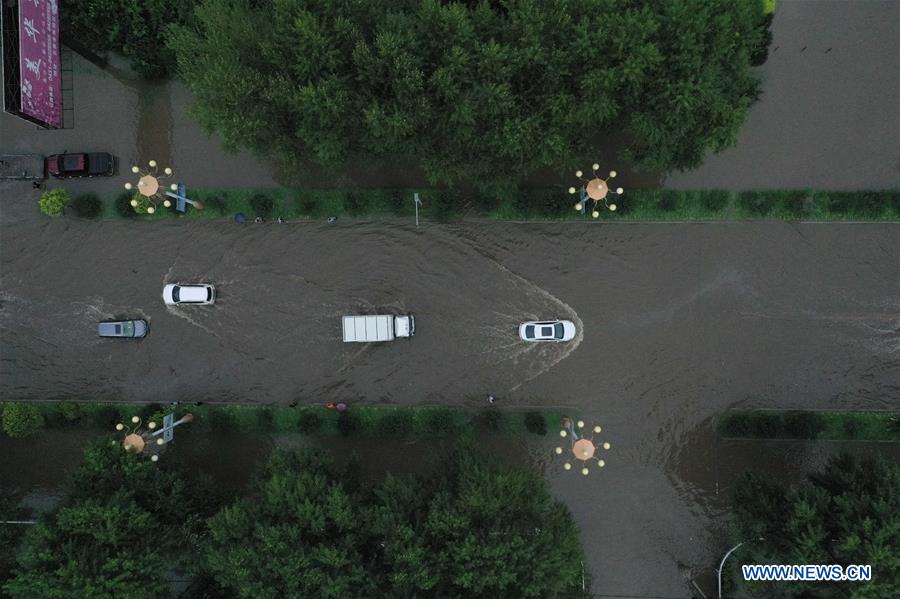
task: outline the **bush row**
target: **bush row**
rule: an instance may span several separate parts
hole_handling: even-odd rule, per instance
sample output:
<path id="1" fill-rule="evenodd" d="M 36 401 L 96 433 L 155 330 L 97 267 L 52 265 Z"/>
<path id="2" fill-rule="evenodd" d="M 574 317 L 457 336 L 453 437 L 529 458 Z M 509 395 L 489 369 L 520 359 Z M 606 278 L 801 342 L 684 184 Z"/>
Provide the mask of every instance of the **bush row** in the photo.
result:
<path id="1" fill-rule="evenodd" d="M 609 201 L 617 206 L 615 212 L 601 206 L 601 220 L 717 220 L 738 218 L 800 220 L 900 220 L 900 191 L 869 191 L 835 192 L 804 190 L 751 191 L 635 189 Z M 270 219 L 281 217 L 289 220 L 334 217 L 412 217 L 415 212 L 412 189 L 370 189 L 302 190 L 280 188 L 260 190 L 230 189 L 196 189 L 189 192 L 191 199 L 203 201 L 204 210 L 188 209 L 186 216 L 200 218 L 230 218 L 240 212 L 251 221 L 255 218 Z M 420 191 L 420 218 L 443 222 L 453 221 L 468 213 L 503 220 L 591 219 L 590 208 L 582 212 L 575 211 L 577 196 L 560 189 L 537 188 L 521 190 L 501 197 L 451 189 Z M 154 215 L 136 214 L 130 203 L 135 194 L 129 191 L 116 197 L 111 210 L 105 210 L 102 202 L 94 195 L 79 196 L 69 204 L 79 216 L 92 218 L 111 212 L 126 218 L 157 219 L 180 215 L 173 207 L 168 209 L 160 207 Z"/>
<path id="2" fill-rule="evenodd" d="M 455 408 L 424 406 L 415 408 L 355 406 L 342 413 L 320 406 L 285 407 L 281 406 L 218 406 L 201 404 L 177 407 L 178 413 L 191 412 L 194 416 L 193 429 L 214 432 L 275 433 L 296 432 L 313 435 L 347 435 L 354 434 L 396 437 L 411 437 L 453 434 L 474 429 L 506 434 L 531 434 L 544 435 L 560 426 L 562 413 L 552 410 L 516 412 L 491 409 L 480 411 Z M 131 417 L 137 415 L 146 421 L 153 420 L 161 422 L 162 416 L 174 408 L 157 404 L 106 404 L 87 402 L 64 401 L 32 403 L 11 402 L 4 404 L 4 429 L 10 436 L 25 437 L 44 428 L 91 427 L 113 430 L 118 422 L 128 423 Z"/>
<path id="3" fill-rule="evenodd" d="M 817 412 L 813 411 L 789 411 L 737 410 L 728 412 L 720 419 L 718 428 L 721 435 L 730 438 L 770 438 L 838 440 L 900 441 L 900 412 L 830 411 Z"/>

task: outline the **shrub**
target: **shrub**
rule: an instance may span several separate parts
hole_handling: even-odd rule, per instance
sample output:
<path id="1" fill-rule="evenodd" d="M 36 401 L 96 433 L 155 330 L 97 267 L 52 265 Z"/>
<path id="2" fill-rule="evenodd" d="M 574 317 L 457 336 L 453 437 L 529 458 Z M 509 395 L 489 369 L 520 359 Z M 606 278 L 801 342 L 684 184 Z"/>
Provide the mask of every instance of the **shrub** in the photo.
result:
<path id="1" fill-rule="evenodd" d="M 216 195 L 204 199 L 203 201 L 206 209 L 215 211 L 221 216 L 225 216 L 228 212 L 228 205 L 225 199 L 222 196 Z"/>
<path id="2" fill-rule="evenodd" d="M 72 203 L 72 206 L 78 216 L 85 218 L 95 218 L 102 215 L 103 207 L 101 200 L 94 194 L 83 194 L 75 198 Z"/>
<path id="3" fill-rule="evenodd" d="M 569 207 L 568 199 L 561 193 L 555 190 L 539 189 L 520 189 L 515 194 L 513 200 L 513 208 L 522 216 L 533 216 L 560 217 Z"/>
<path id="4" fill-rule="evenodd" d="M 44 425 L 44 419 L 37 407 L 30 403 L 12 402 L 4 403 L 3 412 L 3 429 L 10 437 L 17 438 L 26 437 L 40 430 Z"/>
<path id="5" fill-rule="evenodd" d="M 135 216 L 134 210 L 130 203 L 132 196 L 132 192 L 124 192 L 118 195 L 114 204 L 116 213 L 120 216 L 126 218 L 131 218 Z"/>
<path id="6" fill-rule="evenodd" d="M 539 435 L 546 435 L 547 431 L 546 421 L 544 417 L 541 413 L 535 411 L 531 411 L 524 414 L 524 423 L 527 430 L 532 433 Z"/>
<path id="7" fill-rule="evenodd" d="M 257 410 L 257 420 L 260 430 L 267 431 L 273 429 L 274 415 L 272 409 L 268 407 L 264 407 Z"/>
<path id="8" fill-rule="evenodd" d="M 359 427 L 355 417 L 351 415 L 350 411 L 340 412 L 338 416 L 337 427 L 340 434 L 345 437 L 349 436 Z"/>
<path id="9" fill-rule="evenodd" d="M 856 439 L 863 426 L 862 421 L 856 416 L 848 413 L 843 420 L 843 431 L 847 439 Z"/>
<path id="10" fill-rule="evenodd" d="M 56 406 L 56 410 L 64 422 L 69 423 L 74 423 L 80 419 L 81 415 L 80 407 L 77 402 L 71 401 L 61 401 Z"/>
<path id="11" fill-rule="evenodd" d="M 319 413 L 311 410 L 302 410 L 298 416 L 297 423 L 297 429 L 304 434 L 310 434 L 316 432 L 321 428 L 323 421 Z"/>
<path id="12" fill-rule="evenodd" d="M 679 192 L 672 190 L 663 190 L 656 202 L 656 206 L 660 211 L 670 212 L 676 210 L 678 207 Z"/>
<path id="13" fill-rule="evenodd" d="M 41 210 L 45 215 L 52 216 L 58 216 L 62 215 L 66 206 L 69 202 L 69 194 L 63 189 L 53 189 L 47 191 L 42 194 L 39 200 L 39 205 Z"/>
<path id="14" fill-rule="evenodd" d="M 344 207 L 348 214 L 355 216 L 361 216 L 367 214 L 370 209 L 370 198 L 368 194 L 363 191 L 357 190 L 350 190 L 344 196 Z"/>
<path id="15" fill-rule="evenodd" d="M 715 213 L 720 212 L 726 208 L 729 202 L 730 196 L 729 192 L 722 190 L 711 190 L 702 192 L 701 197 L 701 205 L 703 209 Z"/>
<path id="16" fill-rule="evenodd" d="M 389 208 L 393 214 L 398 215 L 404 214 L 404 210 L 407 202 L 412 203 L 412 198 L 407 199 L 406 194 L 403 190 L 393 190 L 389 192 L 388 199 L 388 204 Z"/>
<path id="17" fill-rule="evenodd" d="M 807 215 L 811 206 L 808 201 L 810 193 L 806 190 L 791 190 L 780 193 L 778 199 L 778 206 L 783 215 L 792 219 L 799 219 Z"/>
<path id="18" fill-rule="evenodd" d="M 496 432 L 500 430 L 502 421 L 502 416 L 500 412 L 496 410 L 484 410 L 478 414 L 478 422 L 488 430 Z"/>
<path id="19" fill-rule="evenodd" d="M 319 215 L 319 205 L 315 197 L 310 195 L 310 196 L 296 198 L 295 202 L 299 207 L 301 213 L 310 216 L 315 216 Z"/>
<path id="20" fill-rule="evenodd" d="M 787 436 L 802 439 L 815 439 L 823 427 L 823 423 L 819 415 L 813 412 L 799 411 L 785 413 L 784 420 L 784 429 Z"/>
<path id="21" fill-rule="evenodd" d="M 229 432 L 235 429 L 236 423 L 231 413 L 225 409 L 219 408 L 213 408 L 208 411 L 208 417 L 210 430 L 216 432 Z"/>
<path id="22" fill-rule="evenodd" d="M 440 222 L 448 222 L 460 218 L 462 214 L 462 197 L 459 192 L 451 190 L 441 190 L 432 193 L 429 197 L 431 210 L 434 218 Z"/>
<path id="23" fill-rule="evenodd" d="M 745 191 L 738 194 L 738 205 L 745 215 L 756 217 L 762 217 L 767 215 L 774 209 L 775 203 L 769 192 Z"/>
<path id="24" fill-rule="evenodd" d="M 151 205 L 150 200 L 146 196 L 136 191 L 129 200 L 130 209 L 136 214 L 148 214 L 148 209 Z M 136 203 L 136 205 L 131 206 L 132 201 Z"/>
<path id="25" fill-rule="evenodd" d="M 426 421 L 427 430 L 433 433 L 439 434 L 453 432 L 456 428 L 456 422 L 454 418 L 454 411 L 444 408 L 435 408 L 428 413 Z"/>
<path id="26" fill-rule="evenodd" d="M 393 409 L 385 411 L 379 421 L 378 426 L 379 430 L 389 435 L 401 436 L 410 433 L 413 427 L 413 413 L 408 409 Z"/>
<path id="27" fill-rule="evenodd" d="M 875 218 L 881 215 L 891 204 L 896 202 L 896 194 L 891 192 L 865 191 L 855 192 L 828 192 L 820 195 L 825 199 L 826 208 L 829 212 L 856 217 Z"/>
<path id="28" fill-rule="evenodd" d="M 779 436 L 781 429 L 781 418 L 779 414 L 764 412 L 752 414 L 750 425 L 750 432 L 751 436 L 759 438 L 774 438 Z"/>
<path id="29" fill-rule="evenodd" d="M 270 196 L 263 194 L 255 194 L 249 198 L 248 203 L 253 210 L 256 216 L 263 218 L 267 218 L 271 215 L 274 208 L 274 201 Z"/>
<path id="30" fill-rule="evenodd" d="M 119 411 L 115 406 L 108 404 L 101 404 L 95 406 L 91 413 L 91 423 L 98 428 L 111 429 L 114 425 L 120 421 L 120 415 Z"/>

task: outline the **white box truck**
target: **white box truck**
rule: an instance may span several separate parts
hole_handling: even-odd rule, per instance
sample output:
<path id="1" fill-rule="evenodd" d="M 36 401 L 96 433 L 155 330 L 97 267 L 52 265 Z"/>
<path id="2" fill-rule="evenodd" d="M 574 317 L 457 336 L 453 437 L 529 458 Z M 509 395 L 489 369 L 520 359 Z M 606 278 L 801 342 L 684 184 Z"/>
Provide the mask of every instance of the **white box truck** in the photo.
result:
<path id="1" fill-rule="evenodd" d="M 413 336 L 415 332 L 415 321 L 412 315 L 363 315 L 358 316 L 342 316 L 343 342 L 378 342 L 391 341 L 397 338 L 408 338 Z"/>

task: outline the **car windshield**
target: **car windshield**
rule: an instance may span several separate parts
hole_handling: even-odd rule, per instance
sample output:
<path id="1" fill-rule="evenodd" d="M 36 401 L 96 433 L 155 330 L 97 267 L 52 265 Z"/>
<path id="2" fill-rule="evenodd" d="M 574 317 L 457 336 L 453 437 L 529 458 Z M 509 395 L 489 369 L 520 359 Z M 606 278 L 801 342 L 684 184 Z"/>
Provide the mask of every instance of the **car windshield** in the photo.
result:
<path id="1" fill-rule="evenodd" d="M 554 325 L 555 333 L 555 338 L 558 339 L 562 339 L 564 335 L 564 328 L 562 323 L 557 323 Z"/>
<path id="2" fill-rule="evenodd" d="M 533 326 L 526 326 L 525 331 L 525 336 L 530 339 L 534 338 L 535 327 Z"/>
<path id="3" fill-rule="evenodd" d="M 207 296 L 206 301 L 211 301 L 212 299 L 212 289 L 208 288 L 207 289 Z"/>
<path id="4" fill-rule="evenodd" d="M 179 290 L 181 289 L 177 286 L 174 286 L 172 290 L 172 297 L 174 302 L 176 302 L 180 301 L 180 295 Z"/>

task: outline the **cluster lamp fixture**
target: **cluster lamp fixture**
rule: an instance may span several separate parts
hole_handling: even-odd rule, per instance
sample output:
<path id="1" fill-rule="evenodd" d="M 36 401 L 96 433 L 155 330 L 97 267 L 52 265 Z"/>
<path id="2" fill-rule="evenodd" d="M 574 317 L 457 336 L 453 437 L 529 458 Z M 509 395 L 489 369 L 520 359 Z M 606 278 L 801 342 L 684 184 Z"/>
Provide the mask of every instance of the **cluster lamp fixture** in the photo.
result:
<path id="1" fill-rule="evenodd" d="M 125 183 L 124 188 L 129 191 L 134 189 L 149 200 L 150 204 L 147 208 L 148 214 L 153 214 L 160 203 L 167 208 L 172 206 L 172 202 L 166 194 L 167 187 L 163 184 L 163 180 L 172 176 L 174 172 L 170 167 L 166 167 L 160 171 L 156 160 L 149 160 L 147 170 L 142 170 L 137 164 L 131 167 L 132 173 L 140 176 L 136 186 L 129 182 Z M 173 192 L 177 191 L 178 187 L 177 183 L 171 183 L 168 188 Z M 137 208 L 139 204 L 137 197 L 131 200 L 132 207 Z"/>
<path id="2" fill-rule="evenodd" d="M 581 463 L 580 473 L 586 477 L 590 472 L 589 464 L 594 463 L 601 468 L 605 466 L 605 460 L 598 456 L 600 447 L 605 451 L 609 450 L 611 446 L 609 442 L 595 442 L 593 436 L 589 437 L 584 435 L 585 422 L 580 420 L 574 423 L 569 417 L 563 417 L 562 422 L 562 428 L 559 432 L 560 437 L 570 439 L 570 452 L 576 461 Z M 568 458 L 564 465 L 564 469 L 568 471 L 573 469 L 573 463 Z M 562 446 L 555 448 L 555 455 L 561 455 L 565 452 Z M 599 434 L 603 429 L 599 426 L 594 426 L 592 430 L 593 434 Z"/>
<path id="3" fill-rule="evenodd" d="M 616 171 L 610 171 L 607 179 L 602 179 L 597 172 L 600 164 L 594 163 L 592 167 L 593 178 L 589 179 L 585 178 L 581 170 L 575 171 L 575 176 L 581 180 L 583 184 L 580 190 L 580 199 L 574 206 L 575 210 L 582 212 L 586 210 L 588 200 L 593 202 L 591 214 L 594 219 L 600 216 L 600 205 L 612 211 L 617 210 L 617 205 L 608 201 L 607 196 L 611 191 L 620 196 L 624 191 L 622 187 L 617 187 L 614 191 L 610 189 L 609 181 L 616 177 Z M 569 187 L 568 192 L 573 195 L 579 191 L 576 187 Z"/>

